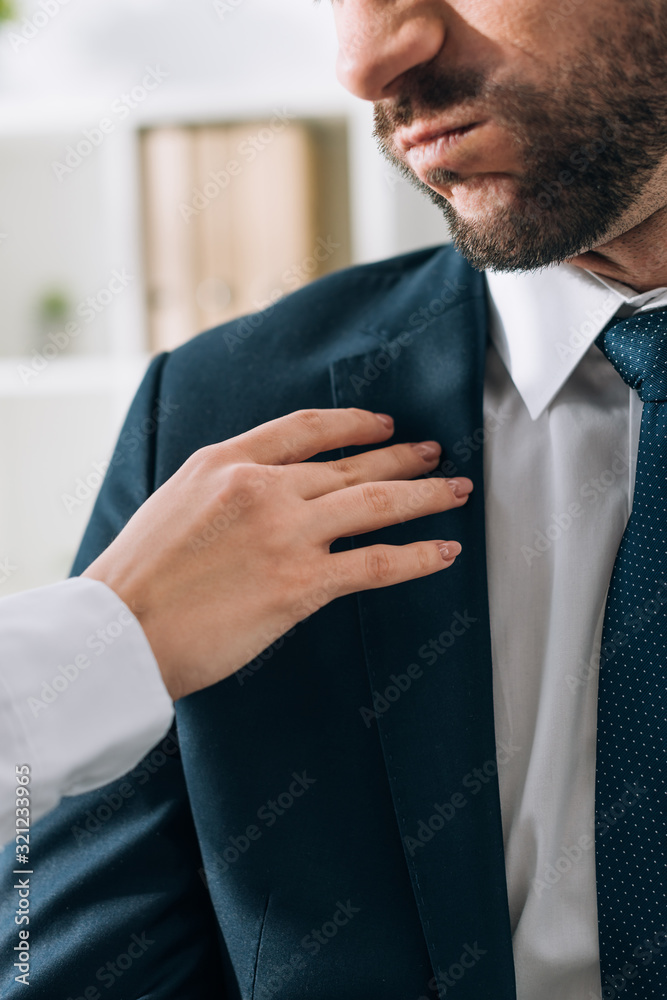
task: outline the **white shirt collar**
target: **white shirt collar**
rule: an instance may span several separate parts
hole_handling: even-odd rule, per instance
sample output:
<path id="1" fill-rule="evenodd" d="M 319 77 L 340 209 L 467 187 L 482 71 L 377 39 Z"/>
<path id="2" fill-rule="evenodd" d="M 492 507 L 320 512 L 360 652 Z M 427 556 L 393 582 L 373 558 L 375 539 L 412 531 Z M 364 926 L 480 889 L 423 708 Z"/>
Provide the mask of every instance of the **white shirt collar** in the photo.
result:
<path id="1" fill-rule="evenodd" d="M 561 264 L 538 271 L 513 273 L 486 272 L 490 310 L 490 336 L 533 420 L 537 419 L 551 403 L 602 330 L 621 308 L 631 312 L 667 306 L 667 287 L 639 294 L 624 285 L 569 264 Z"/>

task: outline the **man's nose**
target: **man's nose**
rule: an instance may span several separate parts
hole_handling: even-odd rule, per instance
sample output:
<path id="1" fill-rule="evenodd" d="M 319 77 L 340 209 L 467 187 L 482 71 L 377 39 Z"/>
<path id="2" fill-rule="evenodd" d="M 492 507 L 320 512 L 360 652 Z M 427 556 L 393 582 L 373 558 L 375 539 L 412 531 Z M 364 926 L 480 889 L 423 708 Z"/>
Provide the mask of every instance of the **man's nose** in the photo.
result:
<path id="1" fill-rule="evenodd" d="M 400 77 L 409 70 L 433 59 L 444 45 L 446 34 L 444 18 L 436 13 L 433 2 L 406 2 L 402 0 L 347 0 L 334 6 L 339 46 L 336 69 L 338 78 L 344 87 L 360 98 L 375 101 L 391 97 L 398 88 Z"/>

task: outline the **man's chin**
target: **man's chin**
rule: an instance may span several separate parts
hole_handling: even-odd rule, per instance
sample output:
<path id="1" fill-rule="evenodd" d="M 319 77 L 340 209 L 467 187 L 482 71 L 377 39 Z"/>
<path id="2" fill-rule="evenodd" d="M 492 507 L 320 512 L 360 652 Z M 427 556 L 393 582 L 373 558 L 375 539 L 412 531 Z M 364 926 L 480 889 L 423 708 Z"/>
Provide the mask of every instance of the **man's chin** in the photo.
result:
<path id="1" fill-rule="evenodd" d="M 554 246 L 548 249 L 542 243 L 545 237 L 543 221 L 532 218 L 529 200 L 522 196 L 515 179 L 506 174 L 481 174 L 462 180 L 456 179 L 449 184 L 441 183 L 422 184 L 432 200 L 443 212 L 453 243 L 475 268 L 508 271 L 530 270 L 553 262 Z"/>
<path id="2" fill-rule="evenodd" d="M 448 225 L 454 245 L 475 269 L 513 272 L 534 270 L 568 261 L 598 243 L 624 208 L 615 190 L 607 191 L 590 170 L 586 178 L 587 183 L 557 188 L 554 181 L 544 180 L 545 172 L 524 173 L 522 177 L 508 173 L 476 173 L 467 177 L 442 170 L 432 170 L 422 178 L 403 164 L 393 159 L 400 172 L 441 210 Z"/>
<path id="3" fill-rule="evenodd" d="M 517 180 L 510 175 L 501 173 L 483 173 L 441 184 L 430 182 L 428 186 L 437 194 L 444 198 L 458 218 L 469 224 L 484 222 L 498 213 L 505 213 L 511 210 L 522 211 L 518 201 Z"/>
<path id="4" fill-rule="evenodd" d="M 557 225 L 552 229 L 535 221 L 515 207 L 510 210 L 505 202 L 493 209 L 475 213 L 474 217 L 465 217 L 457 212 L 447 200 L 441 198 L 441 206 L 448 224 L 453 243 L 472 266 L 479 270 L 493 270 L 503 272 L 517 272 L 530 271 L 564 262 L 579 249 L 574 247 L 566 234 Z"/>

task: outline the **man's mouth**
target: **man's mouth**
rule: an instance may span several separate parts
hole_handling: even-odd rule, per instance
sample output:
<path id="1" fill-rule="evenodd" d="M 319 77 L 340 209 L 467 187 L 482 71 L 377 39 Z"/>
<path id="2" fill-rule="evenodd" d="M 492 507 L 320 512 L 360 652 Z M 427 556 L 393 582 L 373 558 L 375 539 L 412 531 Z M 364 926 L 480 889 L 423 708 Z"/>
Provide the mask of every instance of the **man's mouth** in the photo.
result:
<path id="1" fill-rule="evenodd" d="M 398 133 L 395 138 L 397 147 L 408 166 L 423 180 L 429 172 L 439 168 L 457 173 L 466 163 L 466 147 L 470 137 L 485 123 L 481 121 L 471 121 L 434 126 L 421 126 Z"/>
<path id="2" fill-rule="evenodd" d="M 462 121 L 447 121 L 428 124 L 420 124 L 407 128 L 400 128 L 396 133 L 394 139 L 397 150 L 405 155 L 413 149 L 424 146 L 429 146 L 440 141 L 445 145 L 454 145 L 457 141 L 482 123 L 481 121 Z"/>

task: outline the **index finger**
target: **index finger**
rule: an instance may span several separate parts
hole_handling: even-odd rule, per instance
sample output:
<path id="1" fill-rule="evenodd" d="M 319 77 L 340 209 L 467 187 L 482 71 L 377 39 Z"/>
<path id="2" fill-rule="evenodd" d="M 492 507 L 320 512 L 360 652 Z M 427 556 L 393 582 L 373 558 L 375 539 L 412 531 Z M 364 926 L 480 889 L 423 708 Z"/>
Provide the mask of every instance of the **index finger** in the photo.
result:
<path id="1" fill-rule="evenodd" d="M 298 463 L 326 451 L 339 448 L 383 442 L 393 435 L 394 429 L 393 419 L 387 415 L 374 413 L 357 408 L 313 409 L 300 410 L 265 423 L 224 442 L 220 446 L 231 460 L 250 461 L 265 465 L 284 465 Z"/>

